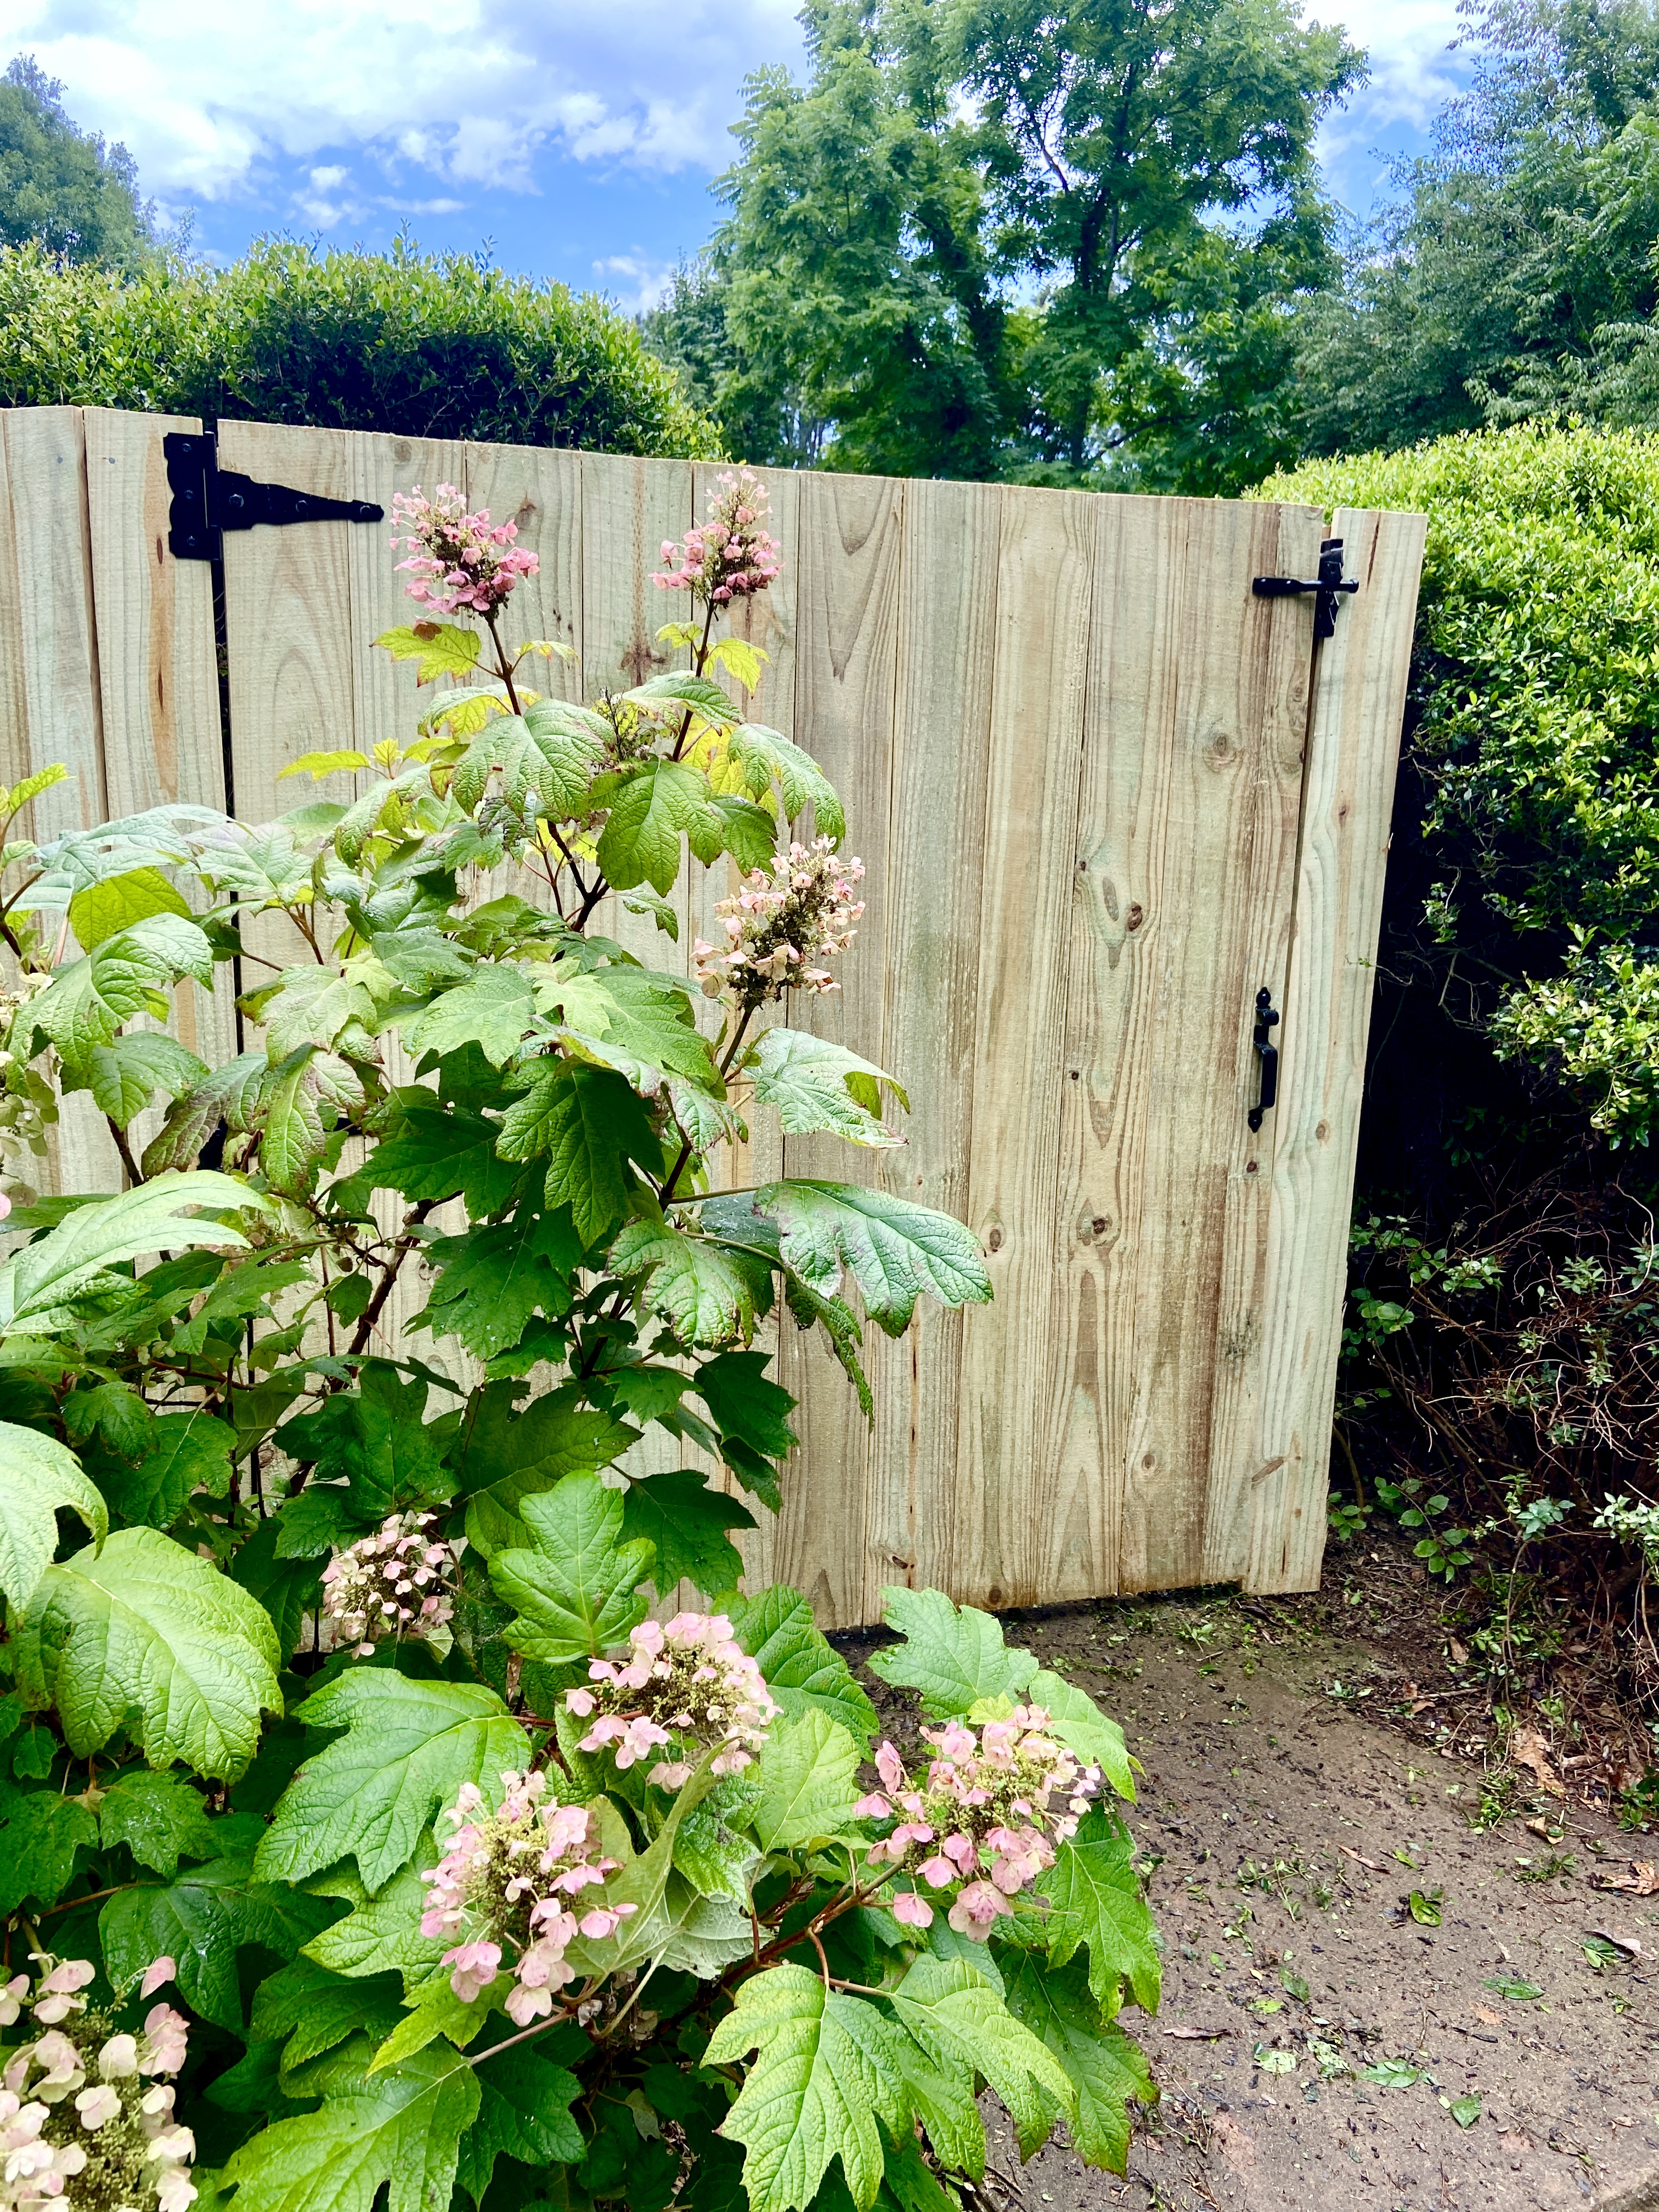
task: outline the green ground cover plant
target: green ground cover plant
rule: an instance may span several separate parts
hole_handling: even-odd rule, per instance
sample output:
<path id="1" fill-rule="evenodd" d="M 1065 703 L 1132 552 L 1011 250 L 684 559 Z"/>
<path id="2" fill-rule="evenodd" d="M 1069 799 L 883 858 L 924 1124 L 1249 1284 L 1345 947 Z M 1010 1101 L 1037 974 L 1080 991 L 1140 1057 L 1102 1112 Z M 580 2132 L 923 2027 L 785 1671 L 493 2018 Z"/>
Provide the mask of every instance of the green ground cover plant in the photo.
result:
<path id="1" fill-rule="evenodd" d="M 891 1079 L 790 1019 L 827 989 L 861 911 L 839 799 L 807 751 L 741 714 L 758 661 L 720 617 L 779 572 L 759 485 L 742 473 L 659 574 L 691 607 L 661 634 L 691 665 L 587 706 L 536 688 L 558 648 L 508 641 L 512 590 L 535 559 L 447 488 L 398 501 L 395 525 L 420 618 L 379 641 L 428 685 L 410 742 L 309 756 L 298 768 L 355 788 L 255 827 L 175 806 L 36 846 L 23 825 L 51 770 L 5 794 L 3 1143 L 19 1242 L 0 1269 L 0 2204 L 289 2212 L 519 2212 L 519 2207 L 944 2212 L 984 2175 L 983 2088 L 1004 2101 L 1028 2155 L 1061 2122 L 1085 2159 L 1122 2171 L 1133 2100 L 1155 2094 L 1121 2008 L 1157 2004 L 1160 1961 L 1122 1814 L 1135 1772 L 1116 1724 L 983 1614 L 895 1589 L 874 1672 L 918 1708 L 896 1742 L 795 1589 L 741 1590 L 738 1536 L 780 1499 L 793 1401 L 769 1376 L 761 1323 L 819 1331 L 867 1406 L 863 1330 L 902 1333 L 923 1296 L 955 1307 L 990 1296 L 978 1245 L 960 1223 L 858 1183 L 813 1179 L 722 1190 L 710 1168 L 757 1115 L 883 1149 Z M 688 854 L 736 865 L 694 982 L 647 966 L 595 926 L 609 895 L 674 933 L 670 894 Z M 125 1190 L 20 1201 L 65 1097 L 87 1092 L 128 1166 Z M 240 992 L 244 1049 L 210 1069 L 161 1027 L 176 999 L 228 975 Z M 630 1477 L 626 1455 L 653 1425 L 700 1465 Z M 419 1266 L 428 1293 L 392 1343 L 387 1308 Z"/>

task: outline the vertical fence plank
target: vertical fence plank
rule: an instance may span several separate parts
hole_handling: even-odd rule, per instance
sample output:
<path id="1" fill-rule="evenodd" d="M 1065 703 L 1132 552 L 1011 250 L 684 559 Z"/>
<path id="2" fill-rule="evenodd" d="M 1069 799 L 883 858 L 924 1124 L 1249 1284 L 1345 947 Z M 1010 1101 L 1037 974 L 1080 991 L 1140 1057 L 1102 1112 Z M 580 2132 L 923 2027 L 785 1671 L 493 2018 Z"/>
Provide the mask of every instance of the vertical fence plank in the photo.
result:
<path id="1" fill-rule="evenodd" d="M 532 657 L 523 666 L 530 687 L 546 696 L 577 702 L 582 698 L 580 659 L 582 650 L 582 459 L 572 451 L 471 444 L 465 449 L 465 480 L 470 506 L 488 510 L 494 523 L 516 522 L 520 543 L 538 553 L 538 573 L 518 585 L 503 625 L 510 648 L 528 640 L 552 641 L 572 647 L 578 655 L 577 665 Z"/>
<path id="2" fill-rule="evenodd" d="M 877 1060 L 910 1091 L 911 1115 L 893 1114 L 906 1142 L 890 1152 L 852 1158 L 851 1172 L 902 1198 L 961 1217 L 966 1211 L 975 1109 L 973 1053 L 979 980 L 988 950 L 980 937 L 1003 493 L 996 486 L 914 483 L 907 488 L 899 595 L 897 670 L 885 892 L 884 1036 Z M 952 1557 L 964 1317 L 922 1299 L 903 1340 L 886 1351 L 870 1455 L 869 1567 L 860 1618 L 878 1616 L 883 1585 L 937 1586 L 948 1574 Z"/>
<path id="3" fill-rule="evenodd" d="M 386 519 L 380 525 L 326 524 L 343 541 L 349 585 L 351 627 L 351 715 L 356 747 L 366 753 L 382 741 L 412 742 L 418 718 L 437 697 L 436 687 L 418 688 L 413 663 L 396 663 L 373 641 L 386 630 L 422 619 L 427 611 L 408 598 L 397 563 L 407 556 L 392 547 L 393 496 L 418 489 L 431 498 L 441 483 L 454 483 L 465 494 L 466 446 L 456 441 L 356 433 L 347 436 L 351 498 L 380 505 Z M 284 805 L 298 804 L 310 785 L 289 783 Z M 321 787 L 335 796 L 344 788 L 338 781 Z M 360 772 L 360 787 L 366 787 L 371 772 Z"/>
<path id="4" fill-rule="evenodd" d="M 1326 1531 L 1324 1501 L 1346 1281 L 1346 1247 L 1390 819 L 1425 527 L 1421 516 L 1339 510 L 1331 531 L 1344 538 L 1346 574 L 1359 578 L 1361 591 L 1343 603 L 1334 637 L 1319 647 L 1310 721 L 1295 924 L 1285 1011 L 1267 1290 L 1268 1332 L 1259 1443 L 1263 1474 L 1255 1486 L 1244 1575 L 1252 1591 L 1316 1588 Z"/>
<path id="5" fill-rule="evenodd" d="M 224 566 L 231 732 L 232 807 L 240 820 L 260 823 L 301 803 L 308 787 L 278 781 L 283 769 L 305 751 L 351 748 L 357 744 L 351 681 L 356 639 L 350 585 L 352 524 L 319 523 L 226 534 Z M 218 430 L 221 465 L 325 497 L 352 496 L 352 436 L 348 433 L 225 421 Z"/>
<path id="6" fill-rule="evenodd" d="M 1249 1500 L 1262 1474 L 1259 1420 L 1269 1321 L 1267 1294 L 1276 1113 L 1254 1133 L 1244 1118 L 1261 1083 L 1254 1039 L 1256 994 L 1264 986 L 1282 1012 L 1294 917 L 1296 872 L 1311 677 L 1310 622 L 1289 625 L 1273 618 L 1291 603 L 1245 599 L 1239 591 L 1240 673 L 1248 684 L 1248 733 L 1251 746 L 1246 818 L 1226 834 L 1224 853 L 1200 872 L 1218 885 L 1223 921 L 1219 959 L 1233 962 L 1230 1004 L 1225 965 L 1218 969 L 1218 1012 L 1233 1024 L 1231 1087 L 1224 1035 L 1217 1038 L 1213 1086 L 1200 1105 L 1199 1132 L 1222 1136 L 1230 1097 L 1231 1146 L 1215 1146 L 1228 1159 L 1215 1314 L 1208 1322 L 1214 1376 L 1205 1452 L 1204 1519 L 1195 1577 L 1204 1582 L 1237 1579 L 1249 1556 Z M 1242 532 L 1248 531 L 1250 573 L 1313 574 L 1323 525 L 1316 509 L 1257 507 L 1240 509 Z"/>
<path id="7" fill-rule="evenodd" d="M 885 979 L 883 972 L 900 554 L 905 486 L 884 479 L 805 475 L 799 485 L 795 732 L 842 796 L 850 828 L 847 845 L 866 861 L 866 911 L 856 942 L 841 962 L 842 991 L 783 1006 L 789 1025 L 830 1036 L 873 1062 L 882 1048 Z M 871 1581 L 867 1525 L 869 1431 L 851 1387 L 814 1334 L 803 1337 L 787 1318 L 780 1322 L 780 1379 L 800 1401 L 795 1421 L 804 1443 L 786 1473 L 784 1509 L 773 1528 L 769 1572 L 808 1591 L 821 1620 L 838 1625 L 865 1617 L 864 1594 Z M 788 1138 L 783 1147 L 787 1175 L 848 1179 L 859 1172 L 845 1146 L 828 1138 Z M 885 1341 L 872 1330 L 870 1370 L 878 1393 L 884 1386 Z"/>
<path id="8" fill-rule="evenodd" d="M 983 955 L 976 997 L 971 1078 L 974 1094 L 966 1217 L 985 1246 L 996 1301 L 964 1316 L 959 1440 L 955 1468 L 934 1468 L 931 1510 L 944 1512 L 954 1478 L 954 1516 L 945 1586 L 979 1602 L 1001 1606 L 1048 1595 L 1034 1587 L 1042 1496 L 1034 1486 L 1051 1427 L 1061 1102 L 1070 1067 L 1065 1061 L 1069 923 L 1095 562 L 1096 507 L 1086 495 L 1009 489 L 1002 493 L 980 927 Z"/>
<path id="9" fill-rule="evenodd" d="M 211 567 L 205 562 L 176 562 L 168 549 L 170 495 L 162 440 L 169 431 L 200 432 L 198 420 L 88 409 L 85 422 L 90 551 L 109 814 L 117 817 L 173 802 L 224 809 L 224 770 Z M 234 984 L 228 968 L 219 967 L 210 993 L 188 982 L 177 992 L 167 1030 L 214 1067 L 232 1058 L 237 1050 Z M 162 1109 L 153 1106 L 134 1123 L 129 1139 L 137 1155 L 159 1125 Z"/>
<path id="10" fill-rule="evenodd" d="M 1268 1192 L 1244 1117 L 1251 1091 L 1250 1009 L 1261 982 L 1279 990 L 1295 837 L 1307 660 L 1277 650 L 1249 578 L 1273 563 L 1279 528 L 1276 511 L 1219 503 L 1139 499 L 1102 503 L 1090 742 L 1073 879 L 1071 994 L 1061 1135 L 1066 1322 L 1059 1486 L 1032 1516 L 1050 1547 L 1042 1581 L 1058 1595 L 1079 1595 L 1107 1577 L 1120 1588 L 1164 1587 L 1199 1579 L 1217 1412 L 1260 1348 L 1260 1279 Z"/>
<path id="11" fill-rule="evenodd" d="M 12 574 L 15 580 L 18 663 L 27 744 L 27 770 L 61 763 L 70 770 L 69 781 L 42 794 L 32 809 L 28 826 L 39 841 L 108 817 L 98 646 L 94 605 L 82 410 L 57 408 L 6 411 L 2 417 L 8 463 Z M 116 1191 L 125 1181 L 115 1146 L 88 1092 L 64 1097 L 52 1145 L 52 1180 L 59 1192 Z"/>

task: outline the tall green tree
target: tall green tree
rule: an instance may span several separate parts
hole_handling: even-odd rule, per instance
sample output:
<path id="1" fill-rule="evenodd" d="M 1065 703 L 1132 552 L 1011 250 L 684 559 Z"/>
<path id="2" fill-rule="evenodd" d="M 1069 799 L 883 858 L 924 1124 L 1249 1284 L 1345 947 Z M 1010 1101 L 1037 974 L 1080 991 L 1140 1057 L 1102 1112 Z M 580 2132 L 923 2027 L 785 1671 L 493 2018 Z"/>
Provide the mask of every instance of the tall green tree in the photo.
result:
<path id="1" fill-rule="evenodd" d="M 30 56 L 17 56 L 0 80 L 0 240 L 14 245 L 34 240 L 69 262 L 95 262 L 125 270 L 137 266 L 154 251 L 154 207 L 139 200 L 136 165 L 124 143 L 107 145 L 100 135 L 81 131 L 64 110 L 62 83 L 47 76 Z"/>
<path id="2" fill-rule="evenodd" d="M 800 422 L 828 423 L 830 465 L 915 473 L 1231 489 L 1294 453 L 1285 391 L 1293 361 L 1292 300 L 1333 276 L 1328 210 L 1318 197 L 1313 147 L 1319 120 L 1358 78 L 1361 59 L 1337 32 L 1303 26 L 1285 0 L 810 0 L 807 82 L 772 70 L 750 79 L 738 161 L 717 187 L 729 210 L 698 276 L 653 325 L 653 343 L 671 355 L 718 337 L 720 361 L 702 373 L 729 439 L 757 459 L 799 459 L 780 432 Z"/>
<path id="3" fill-rule="evenodd" d="M 1304 313 L 1305 444 L 1315 453 L 1394 447 L 1473 426 L 1568 412 L 1625 427 L 1659 424 L 1659 10 L 1651 0 L 1492 0 L 1468 12 L 1479 60 L 1472 88 L 1442 114 L 1431 155 L 1401 172 L 1401 197 L 1373 227 L 1349 241 L 1346 282 Z"/>

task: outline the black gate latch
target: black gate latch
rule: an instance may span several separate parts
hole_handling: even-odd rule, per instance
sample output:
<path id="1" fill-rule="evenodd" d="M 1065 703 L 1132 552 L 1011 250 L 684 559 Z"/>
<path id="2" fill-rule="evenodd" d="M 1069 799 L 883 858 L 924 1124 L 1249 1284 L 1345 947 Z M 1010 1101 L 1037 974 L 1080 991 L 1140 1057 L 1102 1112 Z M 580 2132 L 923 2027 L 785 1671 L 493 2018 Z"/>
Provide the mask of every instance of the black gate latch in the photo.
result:
<path id="1" fill-rule="evenodd" d="M 1359 587 L 1358 580 L 1343 578 L 1343 540 L 1333 538 L 1322 543 L 1317 580 L 1306 580 L 1279 576 L 1261 576 L 1253 580 L 1253 594 L 1266 598 L 1291 597 L 1310 593 L 1316 595 L 1313 636 L 1316 641 L 1333 636 L 1339 593 L 1356 593 Z"/>
<path id="2" fill-rule="evenodd" d="M 284 486 L 258 482 L 244 474 L 218 468 L 216 438 L 210 434 L 165 434 L 163 442 L 171 491 L 169 547 L 175 559 L 210 561 L 221 558 L 222 532 L 323 520 L 373 523 L 384 520 L 384 508 L 369 501 L 338 500 L 301 492 Z"/>
<path id="3" fill-rule="evenodd" d="M 1256 996 L 1253 1042 L 1260 1060 L 1260 1092 L 1258 1103 L 1249 1109 L 1246 1119 L 1252 1132 L 1260 1131 L 1265 1115 L 1276 1103 L 1279 1060 L 1279 1050 L 1271 1040 L 1271 1030 L 1280 1024 L 1280 1014 L 1273 1008 L 1270 988 L 1263 985 Z"/>

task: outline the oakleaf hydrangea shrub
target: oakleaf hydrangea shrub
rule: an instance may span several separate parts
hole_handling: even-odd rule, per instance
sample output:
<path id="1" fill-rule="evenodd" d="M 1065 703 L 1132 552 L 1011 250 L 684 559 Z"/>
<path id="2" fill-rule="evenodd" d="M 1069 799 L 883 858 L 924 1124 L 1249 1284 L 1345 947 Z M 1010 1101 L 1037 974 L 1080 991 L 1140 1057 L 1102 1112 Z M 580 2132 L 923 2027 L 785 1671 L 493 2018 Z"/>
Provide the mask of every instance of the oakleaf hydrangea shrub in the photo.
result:
<path id="1" fill-rule="evenodd" d="M 763 1322 L 819 1334 L 867 1407 L 864 1330 L 902 1334 L 923 1295 L 955 1307 L 990 1296 L 982 1255 L 962 1224 L 852 1181 L 775 1182 L 735 1193 L 730 1154 L 770 1114 L 869 1151 L 894 1144 L 892 1078 L 790 1023 L 798 994 L 830 988 L 861 910 L 841 801 L 807 750 L 742 714 L 760 656 L 720 625 L 780 573 L 759 481 L 736 471 L 659 576 L 691 610 L 659 635 L 683 665 L 588 704 L 558 647 L 515 638 L 513 598 L 535 554 L 451 485 L 399 501 L 393 535 L 421 618 L 379 641 L 418 681 L 409 741 L 307 756 L 295 771 L 360 783 L 261 824 L 179 805 L 37 845 L 26 813 L 51 770 L 0 795 L 0 924 L 19 978 L 0 1005 L 0 1135 L 14 1246 L 0 1267 L 0 1642 L 1 2203 L 76 2211 L 368 2211 L 384 2185 L 393 2205 L 758 2212 L 963 2201 L 984 2172 L 983 2091 L 1004 2100 L 1028 2154 L 1062 2124 L 1085 2159 L 1122 2171 L 1133 2100 L 1155 2094 L 1121 2010 L 1157 2004 L 1159 1960 L 1120 1806 L 1134 1795 L 1122 1734 L 1092 1703 L 939 1594 L 892 1590 L 878 1674 L 921 1699 L 921 1754 L 902 1754 L 797 1591 L 744 1589 L 739 1540 L 793 1480 L 792 1406 L 757 1339 Z M 67 1094 L 106 1127 L 124 1188 L 44 1198 L 39 1165 Z M 730 868 L 724 945 L 648 957 L 686 854 Z M 242 1049 L 213 1067 L 161 1027 L 180 995 L 239 989 Z"/>

